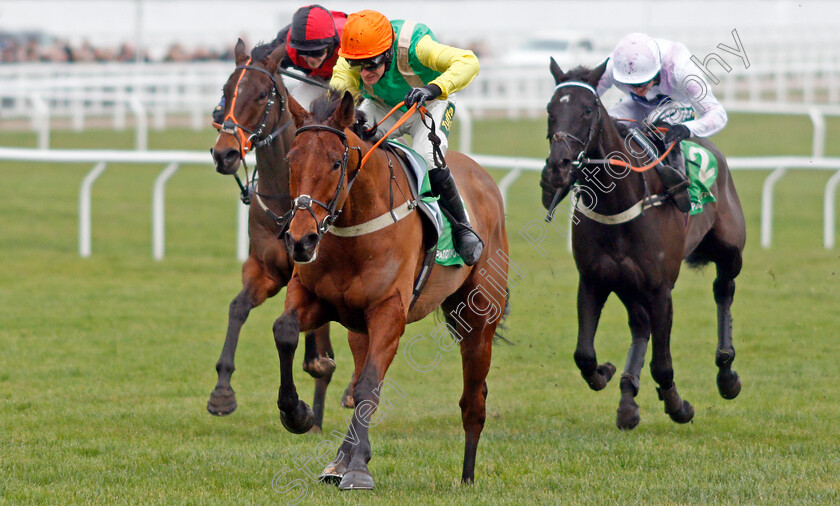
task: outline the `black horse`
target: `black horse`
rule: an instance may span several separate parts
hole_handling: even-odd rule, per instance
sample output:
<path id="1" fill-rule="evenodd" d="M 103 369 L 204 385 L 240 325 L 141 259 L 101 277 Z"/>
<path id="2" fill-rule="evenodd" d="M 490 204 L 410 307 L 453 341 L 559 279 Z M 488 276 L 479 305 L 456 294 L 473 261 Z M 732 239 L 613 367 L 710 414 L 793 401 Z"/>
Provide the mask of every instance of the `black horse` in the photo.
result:
<path id="1" fill-rule="evenodd" d="M 609 294 L 615 292 L 627 309 L 632 340 L 620 385 L 621 395 L 616 422 L 619 429 L 632 429 L 641 421 L 635 398 L 649 338 L 653 337 L 651 372 L 667 414 L 677 423 L 687 423 L 695 414 L 690 404 L 680 398 L 675 385 L 670 349 L 673 309 L 671 292 L 677 279 L 683 258 L 693 268 L 713 262 L 718 272 L 712 288 L 718 309 L 717 385 L 722 398 L 734 399 L 742 389 L 739 377 L 731 367 L 735 356 L 730 311 L 735 289 L 734 279 L 741 271 L 745 232 L 744 215 L 724 157 L 711 142 L 703 139 L 690 139 L 711 151 L 718 161 L 718 176 L 711 189 L 717 201 L 705 204 L 703 212 L 689 217 L 679 211 L 667 198 L 660 178 L 610 161 L 623 158 L 632 167 L 641 168 L 651 159 L 635 156 L 597 96 L 596 88 L 607 62 L 594 69 L 580 67 L 565 74 L 552 58 L 550 69 L 557 85 L 547 108 L 550 153 L 541 177 L 542 202 L 552 216 L 555 207 L 577 181 L 579 199 L 572 215 L 572 241 L 574 258 L 579 272 L 578 305 L 579 334 L 574 359 L 583 377 L 594 391 L 603 389 L 617 369 L 610 363 L 598 364 L 593 341 L 602 308 Z"/>

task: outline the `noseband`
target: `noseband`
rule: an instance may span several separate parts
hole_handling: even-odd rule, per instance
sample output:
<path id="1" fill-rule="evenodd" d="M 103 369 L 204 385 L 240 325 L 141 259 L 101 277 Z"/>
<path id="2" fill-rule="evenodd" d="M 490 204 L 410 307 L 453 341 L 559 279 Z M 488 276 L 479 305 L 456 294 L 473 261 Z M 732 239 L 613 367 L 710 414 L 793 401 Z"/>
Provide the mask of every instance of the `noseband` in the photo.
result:
<path id="1" fill-rule="evenodd" d="M 301 127 L 296 132 L 296 136 L 305 131 L 326 131 L 337 135 L 342 141 L 344 152 L 339 168 L 341 172 L 338 184 L 333 196 L 329 203 L 324 203 L 308 195 L 302 194 L 293 200 L 291 209 L 278 221 L 281 226 L 280 237 L 286 232 L 291 221 L 299 210 L 307 210 L 316 222 L 319 239 L 325 234 L 340 215 L 341 211 L 338 207 L 338 200 L 343 189 L 346 176 L 350 150 L 357 150 L 359 155 L 359 161 L 356 172 L 349 180 L 347 184 L 348 193 L 360 171 L 361 147 L 350 147 L 347 142 L 347 136 L 343 131 L 324 125 L 315 124 Z M 316 204 L 327 211 L 327 216 L 319 222 L 311 204 Z"/>

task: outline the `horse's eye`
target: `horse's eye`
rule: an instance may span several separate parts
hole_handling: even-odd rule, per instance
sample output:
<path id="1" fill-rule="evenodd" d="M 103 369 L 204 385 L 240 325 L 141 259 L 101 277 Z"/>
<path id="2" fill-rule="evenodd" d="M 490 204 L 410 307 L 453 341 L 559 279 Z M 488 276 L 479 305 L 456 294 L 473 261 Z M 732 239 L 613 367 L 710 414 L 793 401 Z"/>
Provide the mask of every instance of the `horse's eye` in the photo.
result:
<path id="1" fill-rule="evenodd" d="M 267 95 L 267 93 L 266 92 L 262 92 L 259 96 L 259 100 L 262 100 L 266 99 Z"/>
<path id="2" fill-rule="evenodd" d="M 332 169 L 333 171 L 338 170 L 340 170 L 342 166 L 342 162 L 339 160 L 338 160 L 334 162 Z"/>
<path id="3" fill-rule="evenodd" d="M 586 108 L 585 106 L 585 113 L 587 114 L 591 114 L 593 112 L 593 108 L 591 106 L 587 106 Z"/>

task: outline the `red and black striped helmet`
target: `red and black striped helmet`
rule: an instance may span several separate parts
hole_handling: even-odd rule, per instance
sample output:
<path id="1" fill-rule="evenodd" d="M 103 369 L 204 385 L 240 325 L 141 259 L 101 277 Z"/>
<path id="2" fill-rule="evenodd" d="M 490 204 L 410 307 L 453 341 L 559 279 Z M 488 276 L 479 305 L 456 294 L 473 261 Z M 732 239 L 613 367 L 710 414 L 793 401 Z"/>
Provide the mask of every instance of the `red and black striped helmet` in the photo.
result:
<path id="1" fill-rule="evenodd" d="M 314 4 L 299 8 L 293 16 L 288 41 L 290 47 L 303 54 L 310 52 L 317 52 L 327 48 L 336 48 L 339 43 L 339 38 L 331 12 L 319 5 Z"/>

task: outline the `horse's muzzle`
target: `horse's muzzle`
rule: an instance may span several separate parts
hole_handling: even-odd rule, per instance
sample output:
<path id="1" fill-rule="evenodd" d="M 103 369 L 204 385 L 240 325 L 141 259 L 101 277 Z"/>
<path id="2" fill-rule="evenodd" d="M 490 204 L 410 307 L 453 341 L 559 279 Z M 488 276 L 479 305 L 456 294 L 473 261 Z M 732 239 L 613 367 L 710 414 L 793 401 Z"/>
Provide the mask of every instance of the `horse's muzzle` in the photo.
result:
<path id="1" fill-rule="evenodd" d="M 304 235 L 300 240 L 296 240 L 292 237 L 291 233 L 287 231 L 284 235 L 284 242 L 288 252 L 295 263 L 305 264 L 314 261 L 317 257 L 317 248 L 319 244 L 320 236 L 314 232 Z"/>
<path id="2" fill-rule="evenodd" d="M 239 151 L 234 148 L 219 149 L 211 148 L 210 151 L 215 163 L 216 172 L 226 175 L 231 175 L 237 172 L 241 158 Z"/>

